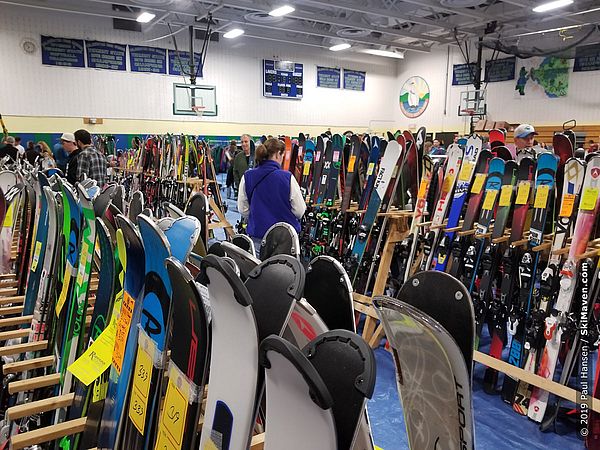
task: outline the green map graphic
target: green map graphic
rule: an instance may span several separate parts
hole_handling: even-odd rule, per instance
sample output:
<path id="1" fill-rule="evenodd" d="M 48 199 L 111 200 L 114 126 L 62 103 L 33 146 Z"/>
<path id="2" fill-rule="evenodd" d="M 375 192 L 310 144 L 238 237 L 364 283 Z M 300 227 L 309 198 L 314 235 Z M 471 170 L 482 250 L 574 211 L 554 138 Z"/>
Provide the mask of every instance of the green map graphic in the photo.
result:
<path id="1" fill-rule="evenodd" d="M 553 98 L 566 96 L 568 91 L 569 77 L 569 65 L 568 60 L 562 58 L 552 57 L 546 57 L 537 68 L 531 68 L 530 73 L 530 78 L 544 89 L 545 94 L 549 97 Z"/>

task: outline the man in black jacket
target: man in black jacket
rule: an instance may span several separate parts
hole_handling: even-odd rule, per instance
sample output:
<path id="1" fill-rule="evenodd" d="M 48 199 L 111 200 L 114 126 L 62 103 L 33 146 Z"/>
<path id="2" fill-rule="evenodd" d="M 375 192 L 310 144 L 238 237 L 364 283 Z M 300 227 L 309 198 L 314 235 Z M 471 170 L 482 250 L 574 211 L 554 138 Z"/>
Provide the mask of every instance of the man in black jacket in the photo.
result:
<path id="1" fill-rule="evenodd" d="M 10 156 L 13 160 L 13 161 L 17 161 L 18 155 L 18 150 L 15 146 L 15 137 L 9 136 L 4 139 L 4 146 L 0 148 L 0 160 L 6 156 Z"/>

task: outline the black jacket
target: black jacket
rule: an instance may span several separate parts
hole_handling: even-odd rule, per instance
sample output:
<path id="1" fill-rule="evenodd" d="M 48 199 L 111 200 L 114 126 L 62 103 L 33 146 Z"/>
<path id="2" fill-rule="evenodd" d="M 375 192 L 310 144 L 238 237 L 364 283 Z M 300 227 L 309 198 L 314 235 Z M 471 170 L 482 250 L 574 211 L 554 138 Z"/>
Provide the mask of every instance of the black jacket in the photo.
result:
<path id="1" fill-rule="evenodd" d="M 11 157 L 13 161 L 17 161 L 18 155 L 18 149 L 10 144 L 6 144 L 5 146 L 0 148 L 0 159 L 7 155 Z"/>

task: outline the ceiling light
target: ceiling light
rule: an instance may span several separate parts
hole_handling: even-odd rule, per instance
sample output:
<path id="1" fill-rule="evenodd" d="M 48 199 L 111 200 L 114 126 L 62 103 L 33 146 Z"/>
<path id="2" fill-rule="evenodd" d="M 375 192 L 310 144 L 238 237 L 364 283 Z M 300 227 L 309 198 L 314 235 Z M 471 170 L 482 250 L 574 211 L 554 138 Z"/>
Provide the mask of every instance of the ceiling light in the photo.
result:
<path id="1" fill-rule="evenodd" d="M 404 54 L 400 52 L 376 49 L 366 49 L 361 52 L 377 56 L 389 57 L 391 58 L 402 59 L 404 58 Z"/>
<path id="2" fill-rule="evenodd" d="M 226 38 L 231 39 L 236 38 L 240 36 L 246 32 L 242 29 L 236 28 L 234 28 L 224 34 L 223 37 Z"/>
<path id="3" fill-rule="evenodd" d="M 533 11 L 536 12 L 540 13 L 545 12 L 559 8 L 569 5 L 573 3 L 573 0 L 553 0 L 555 1 L 548 2 L 533 8 Z"/>
<path id="4" fill-rule="evenodd" d="M 271 16 L 278 17 L 283 16 L 292 12 L 295 11 L 295 8 L 289 5 L 285 5 L 280 7 L 276 8 L 269 12 L 270 17 Z"/>
<path id="5" fill-rule="evenodd" d="M 147 12 L 143 12 L 137 17 L 136 21 L 140 23 L 147 23 L 151 21 L 151 20 L 155 18 L 155 14 L 154 14 Z"/>
<path id="6" fill-rule="evenodd" d="M 351 46 L 351 45 L 347 43 L 343 43 L 335 45 L 334 45 L 329 48 L 329 50 L 336 52 L 336 51 L 340 51 L 345 50 L 352 47 Z"/>

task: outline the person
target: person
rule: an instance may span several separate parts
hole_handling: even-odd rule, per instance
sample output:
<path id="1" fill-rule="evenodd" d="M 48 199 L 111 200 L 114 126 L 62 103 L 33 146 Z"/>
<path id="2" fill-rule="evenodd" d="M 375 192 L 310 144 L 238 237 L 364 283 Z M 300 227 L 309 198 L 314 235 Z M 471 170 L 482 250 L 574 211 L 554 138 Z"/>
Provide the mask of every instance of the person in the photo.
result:
<path id="1" fill-rule="evenodd" d="M 285 144 L 278 139 L 271 138 L 256 147 L 255 154 L 257 166 L 253 170 L 246 171 L 240 182 L 237 204 L 239 212 L 248 219 L 247 232 L 254 241 L 256 248 L 260 248 L 260 241 L 268 229 L 277 222 L 285 222 L 293 226 L 300 233 L 300 220 L 304 214 L 306 206 L 297 181 L 290 172 L 281 169 L 285 151 Z"/>
<path id="2" fill-rule="evenodd" d="M 225 153 L 227 164 L 226 188 L 227 195 L 228 200 L 231 198 L 231 194 L 234 184 L 233 165 L 233 161 L 235 156 L 237 152 L 237 144 L 236 140 L 231 140 L 228 148 Z"/>
<path id="3" fill-rule="evenodd" d="M 588 152 L 590 153 L 594 152 L 598 152 L 599 148 L 599 144 L 594 142 L 594 140 L 590 139 L 588 142 Z"/>
<path id="4" fill-rule="evenodd" d="M 4 147 L 0 148 L 0 159 L 4 158 L 5 156 L 9 156 L 12 160 L 16 162 L 18 157 L 18 150 L 15 146 L 15 138 L 12 136 L 7 136 L 4 140 Z"/>
<path id="5" fill-rule="evenodd" d="M 433 145 L 430 150 L 429 154 L 433 156 L 445 155 L 446 154 L 445 150 L 443 146 L 438 139 L 434 139 L 433 141 Z"/>
<path id="6" fill-rule="evenodd" d="M 33 141 L 28 141 L 28 146 L 26 151 L 25 152 L 24 159 L 26 159 L 33 167 L 36 163 L 36 161 L 40 155 L 41 149 L 42 148 L 38 145 L 34 145 Z"/>
<path id="7" fill-rule="evenodd" d="M 433 142 L 429 141 L 425 141 L 423 149 L 423 155 L 427 155 L 430 154 L 431 149 L 433 146 Z"/>
<path id="8" fill-rule="evenodd" d="M 534 137 L 537 133 L 532 125 L 528 124 L 520 124 L 514 131 L 514 139 L 516 154 L 516 159 L 519 163 L 525 156 L 536 157 L 536 152 L 533 147 L 534 145 Z"/>
<path id="9" fill-rule="evenodd" d="M 41 169 L 44 170 L 56 168 L 56 163 L 54 159 L 53 154 L 47 143 L 43 141 L 37 142 L 41 149 L 39 163 Z"/>
<path id="10" fill-rule="evenodd" d="M 239 192 L 239 185 L 242 178 L 245 172 L 247 171 L 250 164 L 250 141 L 251 137 L 247 134 L 243 134 L 241 137 L 241 143 L 242 151 L 237 153 L 234 158 L 233 165 L 234 189 L 236 193 Z"/>
<path id="11" fill-rule="evenodd" d="M 21 137 L 19 136 L 15 136 L 15 148 L 17 148 L 19 157 L 23 157 L 25 153 L 25 149 L 24 148 L 21 144 Z"/>
<path id="12" fill-rule="evenodd" d="M 66 174 L 67 163 L 68 164 L 69 155 L 64 148 L 61 139 L 53 147 L 52 151 L 54 159 L 56 163 L 56 167 Z M 66 133 L 71 135 L 73 133 Z"/>
<path id="13" fill-rule="evenodd" d="M 95 180 L 100 188 L 104 186 L 107 172 L 107 166 L 106 159 L 92 144 L 91 134 L 87 130 L 81 129 L 72 134 L 66 132 L 61 136 L 61 140 L 65 149 L 69 154 L 69 161 L 67 167 L 67 180 L 73 184 L 82 181 L 87 177 Z M 72 145 L 72 138 L 75 142 L 75 146 Z"/>

